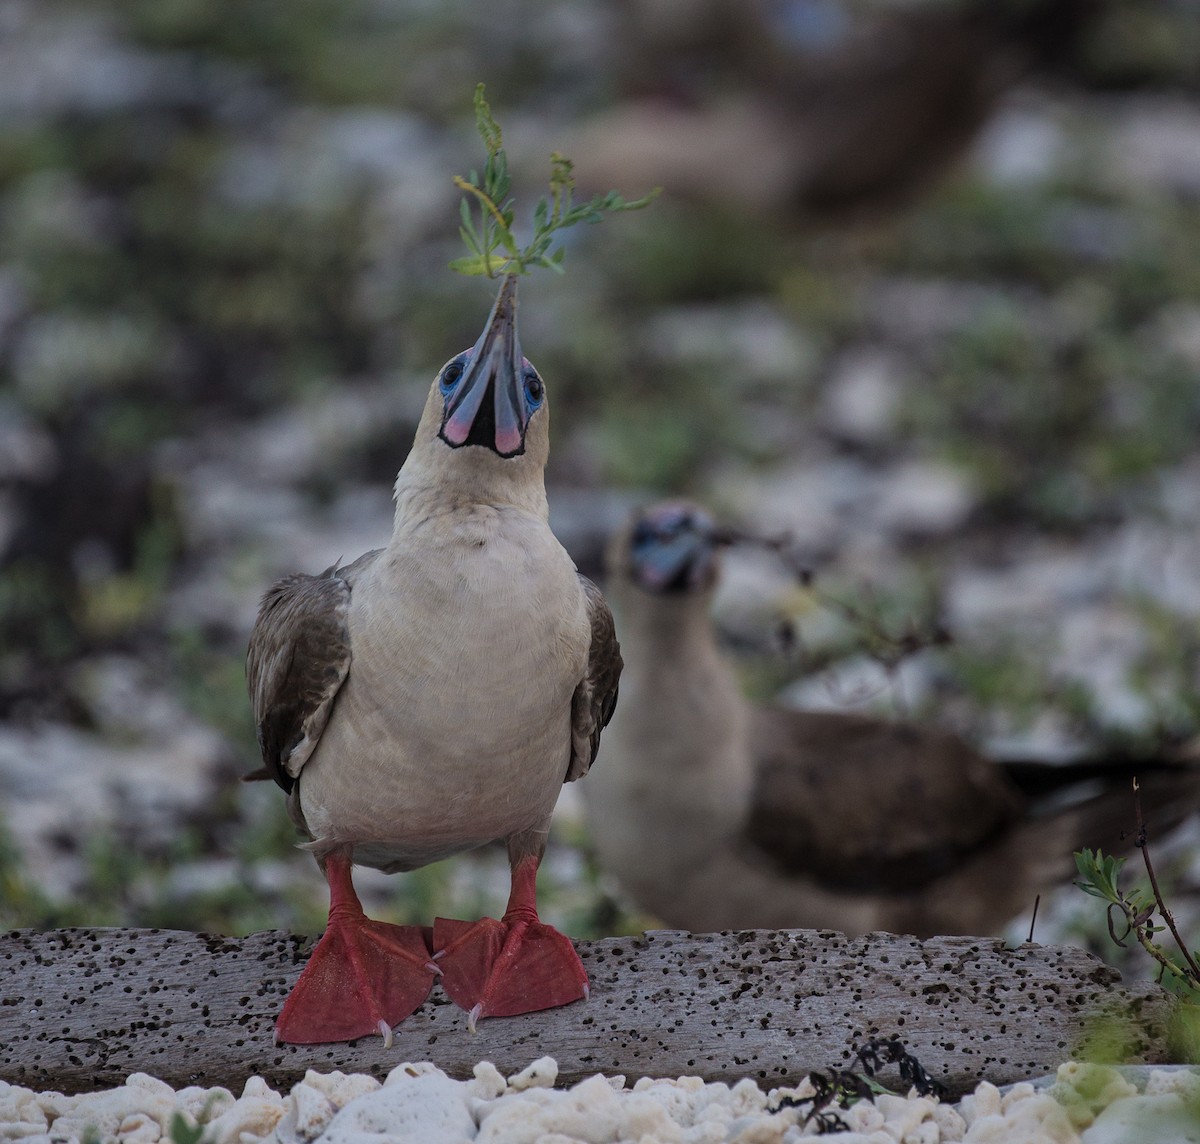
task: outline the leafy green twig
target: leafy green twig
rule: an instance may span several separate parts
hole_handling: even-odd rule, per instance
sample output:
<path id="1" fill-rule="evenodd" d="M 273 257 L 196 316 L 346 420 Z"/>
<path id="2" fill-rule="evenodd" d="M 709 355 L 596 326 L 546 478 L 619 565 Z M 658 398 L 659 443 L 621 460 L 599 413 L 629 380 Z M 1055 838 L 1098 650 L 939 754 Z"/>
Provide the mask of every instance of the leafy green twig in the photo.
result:
<path id="1" fill-rule="evenodd" d="M 1187 967 L 1189 979 L 1193 986 L 1200 987 L 1200 967 L 1180 935 L 1172 912 L 1163 898 L 1149 853 L 1147 830 L 1142 812 L 1140 798 L 1140 788 L 1137 778 L 1132 779 L 1137 827 L 1136 844 L 1142 854 L 1144 863 L 1158 910 L 1183 957 Z"/>
<path id="2" fill-rule="evenodd" d="M 511 180 L 501 129 L 484 97 L 484 84 L 477 85 L 474 100 L 477 129 L 487 152 L 482 178 L 473 169 L 467 177 L 454 176 L 454 184 L 467 193 L 460 203 L 460 233 L 471 254 L 450 262 L 450 268 L 465 275 L 495 277 L 508 274 L 529 274 L 538 265 L 562 274 L 563 247 L 552 249 L 555 234 L 581 222 L 593 224 L 601 221 L 605 213 L 642 209 L 658 195 L 658 188 L 638 200 L 628 201 L 614 190 L 577 205 L 573 199 L 575 184 L 571 160 L 555 152 L 551 156 L 550 195 L 539 200 L 534 212 L 534 234 L 529 243 L 522 247 L 513 233 L 514 209 L 510 194 Z"/>
<path id="3" fill-rule="evenodd" d="M 1145 951 L 1160 967 L 1160 975 L 1166 975 L 1189 991 L 1200 991 L 1200 965 L 1181 937 L 1171 912 L 1163 899 L 1149 854 L 1146 829 L 1141 810 L 1138 781 L 1135 777 L 1133 784 L 1137 825 L 1136 844 L 1141 851 L 1151 886 L 1150 895 L 1137 888 L 1125 893 L 1117 884 L 1126 859 L 1085 849 L 1074 855 L 1080 878 L 1076 885 L 1085 892 L 1108 902 L 1107 917 L 1110 938 L 1123 949 L 1131 933 Z M 1169 930 L 1183 958 L 1183 965 L 1154 939 L 1154 935 Z M 1126 926 L 1124 932 L 1118 936 L 1114 916 L 1121 918 Z M 1157 912 L 1166 924 L 1156 926 L 1152 920 Z"/>

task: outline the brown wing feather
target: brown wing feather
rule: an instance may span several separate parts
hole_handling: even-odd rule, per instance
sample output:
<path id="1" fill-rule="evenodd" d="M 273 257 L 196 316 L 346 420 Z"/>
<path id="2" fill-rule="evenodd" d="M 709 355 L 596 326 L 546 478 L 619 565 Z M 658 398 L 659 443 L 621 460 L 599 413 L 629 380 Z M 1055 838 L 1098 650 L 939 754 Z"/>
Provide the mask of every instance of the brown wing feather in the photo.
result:
<path id="1" fill-rule="evenodd" d="M 586 774 L 596 756 L 602 731 L 611 718 L 617 702 L 619 677 L 623 666 L 612 613 L 600 590 L 590 579 L 580 573 L 579 580 L 586 599 L 591 630 L 591 639 L 587 671 L 574 693 L 572 704 L 572 754 L 565 781 L 574 781 Z"/>
<path id="2" fill-rule="evenodd" d="M 265 592 L 250 639 L 246 662 L 248 686 L 265 772 L 285 790 L 291 792 L 298 774 L 324 730 L 338 692 L 350 669 L 351 653 L 347 617 L 351 587 L 335 565 L 320 575 L 296 574 L 281 579 Z"/>
<path id="3" fill-rule="evenodd" d="M 756 711 L 753 727 L 757 780 L 753 807 L 746 829 L 746 841 L 790 873 L 808 873 L 847 889 L 907 889 L 947 873 L 1020 818 L 1026 804 L 1001 771 L 956 736 L 927 727 L 851 715 L 766 708 Z"/>

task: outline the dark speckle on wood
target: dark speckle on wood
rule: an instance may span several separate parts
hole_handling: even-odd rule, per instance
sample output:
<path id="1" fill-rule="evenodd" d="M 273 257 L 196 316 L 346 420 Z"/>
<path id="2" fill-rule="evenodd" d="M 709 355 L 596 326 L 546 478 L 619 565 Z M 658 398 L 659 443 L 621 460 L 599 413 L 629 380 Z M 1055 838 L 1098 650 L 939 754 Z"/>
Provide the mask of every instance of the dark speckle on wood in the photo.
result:
<path id="1" fill-rule="evenodd" d="M 174 1085 L 223 1085 L 236 1091 L 253 1074 L 284 1090 L 311 1068 L 384 1075 L 404 1060 L 431 1060 L 453 1076 L 465 1077 L 484 1058 L 510 1073 L 545 1054 L 556 1057 L 565 1084 L 604 1070 L 634 1077 L 693 1075 L 730 1082 L 747 1076 L 769 1085 L 792 1084 L 811 1070 L 839 1065 L 869 1036 L 899 1036 L 927 1070 L 956 1093 L 984 1078 L 1000 1085 L 1050 1071 L 1071 1053 L 1085 1053 L 1093 1015 L 1114 1010 L 1127 1018 L 1129 1060 L 1148 1064 L 1167 1061 L 1166 1029 L 1173 1001 L 1152 982 L 1120 983 L 1120 976 L 1080 950 L 967 938 L 915 939 L 877 933 L 852 939 L 827 931 L 757 931 L 697 936 L 671 931 L 578 944 L 593 985 L 590 1001 L 547 1012 L 482 1021 L 477 1034 L 437 987 L 423 1007 L 400 1026 L 390 1051 L 377 1036 L 336 1045 L 272 1046 L 273 1023 L 312 946 L 310 940 L 274 931 L 236 939 L 185 932 L 79 929 L 0 934 L 0 1077 L 25 1087 L 75 1092 L 120 1084 L 131 1072 L 145 1071 Z"/>

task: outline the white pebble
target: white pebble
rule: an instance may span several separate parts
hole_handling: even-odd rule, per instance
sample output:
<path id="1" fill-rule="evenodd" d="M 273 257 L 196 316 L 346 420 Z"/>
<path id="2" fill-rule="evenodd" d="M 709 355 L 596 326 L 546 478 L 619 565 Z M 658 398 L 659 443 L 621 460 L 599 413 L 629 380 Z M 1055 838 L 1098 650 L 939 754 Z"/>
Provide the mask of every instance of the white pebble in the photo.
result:
<path id="1" fill-rule="evenodd" d="M 1082 1134 L 1083 1144 L 1132 1144 L 1136 1142 L 1155 1142 L 1159 1144 L 1194 1144 L 1200 1140 L 1200 1124 L 1194 1107 L 1175 1092 L 1109 1104 Z"/>
<path id="2" fill-rule="evenodd" d="M 588 1144 L 608 1144 L 621 1138 L 622 1104 L 603 1076 L 597 1075 L 582 1082 L 566 1092 L 542 1092 L 538 1091 L 507 1093 L 482 1115 L 478 1140 L 482 1144 L 534 1144 L 548 1132 L 564 1133 Z M 538 1100 L 539 1095 L 556 1099 Z"/>
<path id="3" fill-rule="evenodd" d="M 0 1081 L 0 1123 L 5 1133 L 11 1137 L 22 1136 L 45 1131 L 49 1125 L 49 1120 L 44 1109 L 33 1092 L 27 1089 Z"/>
<path id="4" fill-rule="evenodd" d="M 294 1086 L 286 1103 L 287 1108 L 276 1129 L 280 1140 L 293 1144 L 312 1141 L 322 1134 L 332 1119 L 336 1111 L 327 1096 L 317 1088 L 305 1081 Z"/>
<path id="5" fill-rule="evenodd" d="M 1090 1124 L 1095 1115 L 1114 1101 L 1125 1097 L 1138 1095 L 1136 1086 L 1129 1082 L 1115 1069 L 1109 1066 L 1072 1061 L 1061 1065 L 1056 1073 L 1056 1082 L 1051 1090 L 1055 1098 L 1068 1109 L 1075 1124 L 1081 1128 Z"/>
<path id="6" fill-rule="evenodd" d="M 963 1138 L 965 1144 L 1078 1144 L 1079 1137 L 1065 1110 L 1049 1094 L 1041 1093 L 1015 1103 L 1005 1115 L 997 1112 L 979 1118 L 972 1122 Z"/>
<path id="7" fill-rule="evenodd" d="M 162 1080 L 145 1073 L 138 1072 L 129 1075 L 125 1082 L 127 1088 L 141 1090 L 170 1099 L 175 1099 L 176 1094 L 169 1084 Z"/>
<path id="8" fill-rule="evenodd" d="M 884 1116 L 886 1123 L 885 1128 L 894 1138 L 906 1144 L 911 1135 L 917 1141 L 919 1128 L 925 1120 L 932 1116 L 934 1102 L 928 1097 L 919 1097 L 911 1099 L 887 1094 L 882 1094 L 876 1098 L 875 1103 Z"/>
<path id="9" fill-rule="evenodd" d="M 940 1134 L 937 1124 L 932 1120 L 924 1120 L 911 1131 L 905 1134 L 901 1139 L 901 1144 L 939 1144 Z"/>
<path id="10" fill-rule="evenodd" d="M 1188 1069 L 1156 1069 L 1151 1072 L 1144 1089 L 1145 1095 L 1150 1096 L 1172 1093 L 1178 1093 L 1186 1099 L 1200 1101 L 1200 1072 Z"/>
<path id="11" fill-rule="evenodd" d="M 835 1111 L 847 1128 L 855 1132 L 865 1134 L 883 1130 L 887 1118 L 876 1102 L 865 1100 L 856 1101 L 848 1110 L 840 1110 L 832 1106 L 830 1111 Z"/>
<path id="12" fill-rule="evenodd" d="M 242 1098 L 263 1099 L 283 1106 L 283 1098 L 274 1090 L 268 1084 L 262 1077 L 256 1075 L 249 1078 L 244 1084 Z"/>
<path id="13" fill-rule="evenodd" d="M 51 1139 L 45 1128 L 30 1124 L 0 1122 L 0 1139 L 11 1140 L 36 1140 L 38 1144 L 43 1140 L 49 1141 Z"/>
<path id="14" fill-rule="evenodd" d="M 244 1096 L 204 1126 L 204 1144 L 242 1144 L 243 1138 L 259 1140 L 271 1134 L 280 1122 L 284 1114 L 284 1104 L 277 1094 L 271 1094 L 274 1099 L 263 1096 Z"/>
<path id="15" fill-rule="evenodd" d="M 534 1061 L 520 1072 L 509 1078 L 508 1086 L 517 1091 L 522 1091 L 533 1087 L 552 1088 L 557 1081 L 558 1073 L 558 1066 L 556 1060 L 551 1057 L 543 1057 Z"/>
<path id="16" fill-rule="evenodd" d="M 736 1117 L 752 1115 L 761 1113 L 766 1109 L 767 1097 L 754 1081 L 748 1078 L 744 1078 L 736 1083 L 730 1093 L 730 1105 L 732 1113 Z"/>
<path id="17" fill-rule="evenodd" d="M 324 1074 L 309 1070 L 306 1074 L 305 1083 L 323 1094 L 329 1101 L 336 1111 L 363 1095 L 377 1090 L 382 1086 L 378 1080 L 366 1074 L 345 1074 L 337 1070 Z M 391 1081 L 393 1074 L 410 1075 L 403 1071 L 406 1066 L 401 1066 L 399 1070 L 394 1070 L 386 1080 Z M 429 1065 L 430 1070 L 443 1074 Z"/>
<path id="18" fill-rule="evenodd" d="M 366 1075 L 310 1072 L 283 1097 L 258 1076 L 246 1080 L 240 1098 L 223 1088 L 186 1087 L 177 1092 L 148 1074 L 133 1074 L 121 1088 L 73 1096 L 54 1092 L 36 1093 L 0 1080 L 0 1140 L 31 1144 L 77 1144 L 87 1135 L 117 1144 L 169 1144 L 172 1117 L 203 1127 L 205 1144 L 461 1144 L 802 1144 L 819 1131 L 791 1102 L 813 1095 L 809 1083 L 765 1094 L 748 1078 L 731 1086 L 695 1078 L 639 1079 L 628 1089 L 624 1077 L 594 1076 L 565 1091 L 554 1087 L 559 1067 L 548 1057 L 537 1060 L 507 1081 L 492 1062 L 479 1062 L 470 1080 L 454 1081 L 430 1062 L 407 1062 L 394 1068 L 383 1084 Z M 886 1094 L 837 1111 L 847 1130 L 829 1136 L 839 1144 L 1126 1144 L 1136 1141 L 1200 1142 L 1194 1108 L 1200 1093 L 1200 1074 L 1155 1069 L 1150 1075 L 1144 1097 L 1113 1068 L 1070 1062 L 1060 1068 L 1051 1091 L 1019 1083 L 1004 1094 L 985 1081 L 955 1107 L 912 1092 L 905 1098 Z"/>
<path id="19" fill-rule="evenodd" d="M 137 1113 L 124 1118 L 117 1129 L 117 1136 L 123 1144 L 157 1144 L 163 1134 L 162 1128 L 157 1121 L 143 1113 Z"/>
<path id="20" fill-rule="evenodd" d="M 747 1116 L 736 1119 L 730 1126 L 727 1138 L 732 1144 L 783 1144 L 784 1135 L 791 1126 L 789 1122 L 773 1116 L 766 1117 Z"/>
<path id="21" fill-rule="evenodd" d="M 643 1097 L 656 1103 L 671 1120 L 685 1128 L 696 1125 L 699 1111 L 711 1103 L 711 1098 L 703 1083 L 693 1084 L 682 1083 L 686 1080 L 698 1080 L 698 1078 L 685 1078 L 679 1080 L 641 1078 L 634 1086 L 631 1096 Z"/>
<path id="22" fill-rule="evenodd" d="M 649 1138 L 661 1144 L 682 1144 L 684 1126 L 671 1116 L 661 1103 L 647 1092 L 627 1094 L 621 1102 L 624 1116 L 622 1135 L 640 1142 Z"/>
<path id="23" fill-rule="evenodd" d="M 135 1085 L 79 1096 L 69 1101 L 63 1114 L 52 1121 L 51 1132 L 55 1137 L 81 1137 L 86 1132 L 92 1131 L 99 1136 L 115 1136 L 121 1124 L 128 1117 L 143 1113 L 157 1122 L 160 1128 L 166 1128 L 175 1109 L 175 1094 L 167 1088 L 168 1095 L 140 1088 Z"/>
<path id="24" fill-rule="evenodd" d="M 959 1108 L 968 1126 L 972 1126 L 976 1120 L 1000 1115 L 1002 1098 L 998 1088 L 987 1081 L 981 1081 L 973 1093 L 964 1097 L 960 1104 Z"/>
<path id="25" fill-rule="evenodd" d="M 322 1137 L 323 1144 L 408 1144 L 466 1144 L 476 1137 L 476 1123 L 466 1104 L 468 1094 L 464 1083 L 455 1081 L 436 1070 L 394 1081 L 390 1075 L 387 1084 L 351 1100 L 335 1115 Z"/>
<path id="26" fill-rule="evenodd" d="M 939 1103 L 934 1109 L 933 1120 L 939 1126 L 940 1144 L 956 1144 L 964 1139 L 966 1128 L 966 1122 L 963 1117 L 956 1109 L 949 1105 Z"/>
<path id="27" fill-rule="evenodd" d="M 713 1122 L 701 1122 L 689 1128 L 684 1128 L 682 1138 L 684 1144 L 727 1144 L 727 1134 L 724 1125 Z"/>
<path id="28" fill-rule="evenodd" d="M 180 1104 L 182 1111 L 191 1115 L 197 1123 L 205 1124 L 220 1116 L 233 1107 L 236 1101 L 233 1095 L 228 1089 L 219 1087 L 206 1090 L 199 1090 L 199 1094 L 194 1103 Z"/>
<path id="29" fill-rule="evenodd" d="M 422 1062 L 404 1062 L 393 1068 L 383 1082 L 384 1086 L 394 1083 L 406 1083 L 408 1078 L 433 1074 L 445 1075 L 440 1069 L 431 1062 L 426 1061 Z"/>
<path id="30" fill-rule="evenodd" d="M 467 1083 L 467 1088 L 471 1096 L 478 1100 L 485 1101 L 495 1100 L 507 1090 L 507 1081 L 491 1061 L 482 1061 L 475 1065 L 473 1071 L 473 1080 Z"/>

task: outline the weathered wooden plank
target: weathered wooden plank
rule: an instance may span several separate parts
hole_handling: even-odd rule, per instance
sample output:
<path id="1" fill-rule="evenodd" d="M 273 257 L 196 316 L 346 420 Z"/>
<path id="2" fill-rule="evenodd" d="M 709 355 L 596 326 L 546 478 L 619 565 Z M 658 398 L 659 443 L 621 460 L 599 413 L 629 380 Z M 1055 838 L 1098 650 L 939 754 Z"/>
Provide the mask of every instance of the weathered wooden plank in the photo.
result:
<path id="1" fill-rule="evenodd" d="M 82 1091 L 118 1084 L 132 1071 L 146 1071 L 175 1085 L 223 1085 L 236 1090 L 254 1073 L 285 1089 L 309 1068 L 385 1074 L 403 1060 L 431 1060 L 454 1076 L 467 1076 L 476 1062 L 487 1058 L 508 1072 L 546 1054 L 557 1057 L 564 1082 L 598 1072 L 733 1080 L 748 1076 L 770 1085 L 794 1082 L 810 1070 L 849 1062 L 854 1045 L 870 1035 L 899 1035 L 930 1072 L 961 1092 L 983 1077 L 1002 1084 L 1048 1071 L 1086 1043 L 1091 1018 L 1104 1007 L 1128 1014 L 1128 1060 L 1159 1064 L 1167 1059 L 1165 1028 L 1173 1002 L 1152 982 L 1121 984 L 1118 973 L 1080 950 L 1028 944 L 1012 949 L 993 939 L 948 938 L 925 941 L 877 933 L 858 938 L 818 931 L 762 931 L 698 936 L 670 931 L 579 944 L 593 986 L 590 1001 L 543 1013 L 484 1021 L 474 1036 L 440 989 L 400 1027 L 389 1051 L 378 1037 L 337 1045 L 273 1046 L 272 1024 L 311 946 L 306 939 L 275 931 L 238 939 L 153 930 L 73 929 L 0 935 L 0 1078 L 36 1089 Z"/>

